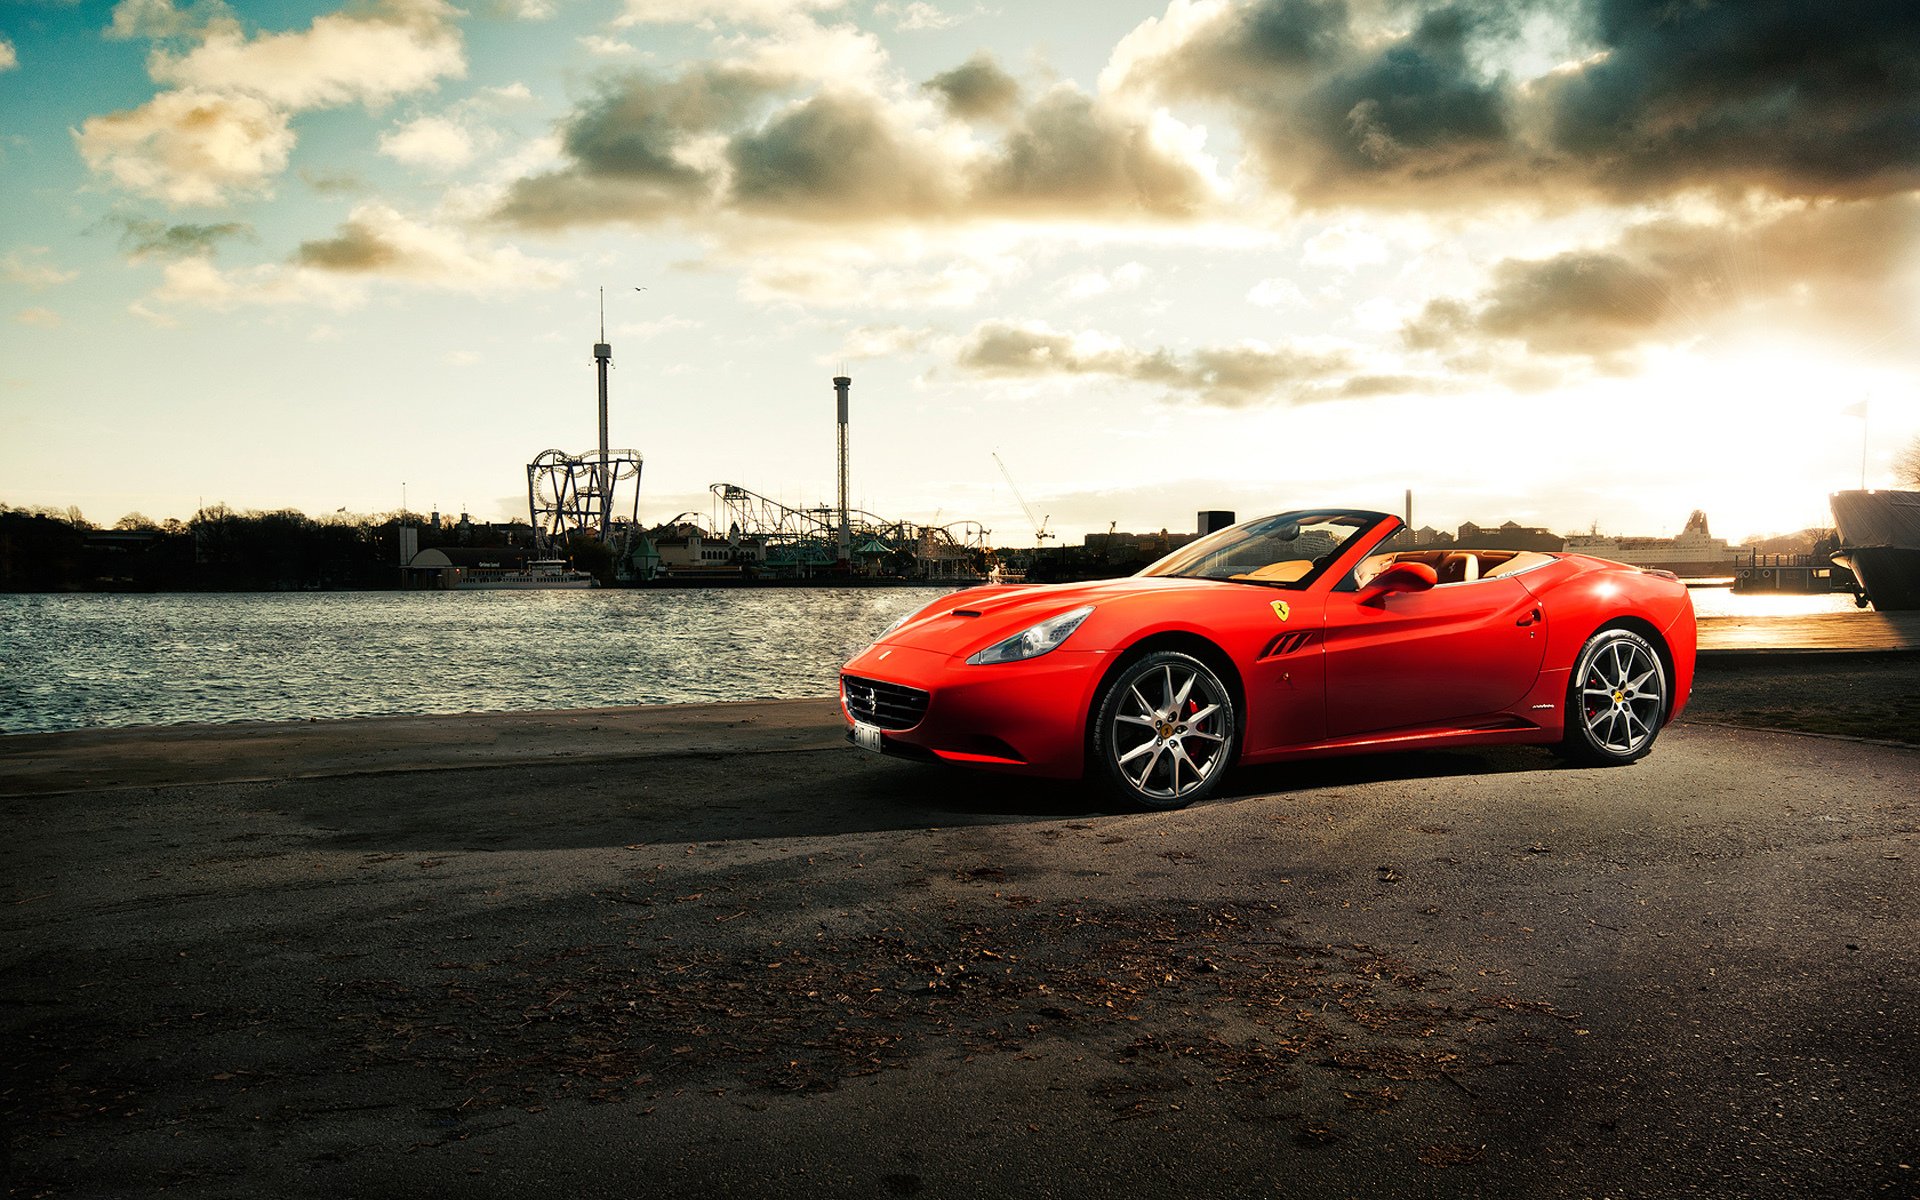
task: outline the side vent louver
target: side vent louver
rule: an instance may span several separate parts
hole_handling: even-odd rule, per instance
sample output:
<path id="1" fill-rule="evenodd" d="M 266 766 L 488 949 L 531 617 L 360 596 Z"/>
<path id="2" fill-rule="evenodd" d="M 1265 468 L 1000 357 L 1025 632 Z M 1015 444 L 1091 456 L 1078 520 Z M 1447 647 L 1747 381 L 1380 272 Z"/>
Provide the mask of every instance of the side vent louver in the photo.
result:
<path id="1" fill-rule="evenodd" d="M 1314 640 L 1315 634 L 1311 631 L 1298 631 L 1279 634 L 1265 648 L 1260 657 L 1264 659 L 1279 657 L 1294 653 L 1308 645 Z"/>

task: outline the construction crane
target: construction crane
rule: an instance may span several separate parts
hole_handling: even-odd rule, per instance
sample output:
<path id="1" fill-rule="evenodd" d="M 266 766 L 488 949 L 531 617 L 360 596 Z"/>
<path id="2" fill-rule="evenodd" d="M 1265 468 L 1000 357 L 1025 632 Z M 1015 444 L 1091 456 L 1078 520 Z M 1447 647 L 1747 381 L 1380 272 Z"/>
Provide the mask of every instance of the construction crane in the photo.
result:
<path id="1" fill-rule="evenodd" d="M 992 456 L 1021 506 L 1029 522 L 1034 527 L 1037 550 L 1044 540 L 1058 536 L 1049 530 L 1045 527 L 1050 519 L 1050 513 L 1036 520 L 1031 506 L 1024 499 L 1004 462 L 996 452 L 992 452 Z"/>

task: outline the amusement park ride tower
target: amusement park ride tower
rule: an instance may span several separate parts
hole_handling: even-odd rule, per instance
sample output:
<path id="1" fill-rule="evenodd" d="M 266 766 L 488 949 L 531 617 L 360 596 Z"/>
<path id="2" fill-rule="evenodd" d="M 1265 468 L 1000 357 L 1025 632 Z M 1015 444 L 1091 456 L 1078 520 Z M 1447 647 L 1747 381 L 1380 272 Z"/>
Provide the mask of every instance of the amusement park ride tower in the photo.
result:
<path id="1" fill-rule="evenodd" d="M 850 561 L 852 544 L 849 505 L 849 401 L 850 377 L 840 375 L 833 378 L 837 401 L 837 448 L 838 510 L 837 559 L 843 565 Z"/>
<path id="2" fill-rule="evenodd" d="M 542 550 L 552 553 L 573 534 L 585 532 L 609 543 L 614 540 L 613 515 L 624 507 L 629 531 L 636 526 L 642 457 L 635 449 L 609 449 L 609 373 L 613 353 L 605 335 L 603 291 L 599 339 L 592 346 L 598 381 L 598 453 L 569 454 L 553 448 L 542 452 L 527 468 L 530 518 Z M 621 504 L 621 491 L 630 491 L 627 504 Z"/>

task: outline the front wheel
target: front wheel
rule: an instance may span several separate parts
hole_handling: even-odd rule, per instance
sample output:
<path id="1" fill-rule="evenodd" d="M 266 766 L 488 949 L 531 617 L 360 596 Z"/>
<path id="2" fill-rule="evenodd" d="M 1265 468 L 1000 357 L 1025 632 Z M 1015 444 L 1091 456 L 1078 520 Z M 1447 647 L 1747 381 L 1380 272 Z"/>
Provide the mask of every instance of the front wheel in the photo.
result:
<path id="1" fill-rule="evenodd" d="M 1231 692 L 1215 672 L 1200 660 L 1184 653 L 1161 650 L 1127 665 L 1109 684 L 1096 706 L 1092 737 L 1094 768 L 1111 790 L 1139 807 L 1166 810 L 1181 808 L 1213 792 L 1233 759 L 1237 727 Z"/>
<path id="2" fill-rule="evenodd" d="M 1662 661 L 1650 641 L 1628 629 L 1612 628 L 1598 631 L 1583 648 L 1572 673 L 1566 705 L 1566 727 L 1563 748 L 1570 758 L 1595 765 L 1618 765 L 1634 761 L 1649 753 L 1667 713 L 1668 683 Z"/>

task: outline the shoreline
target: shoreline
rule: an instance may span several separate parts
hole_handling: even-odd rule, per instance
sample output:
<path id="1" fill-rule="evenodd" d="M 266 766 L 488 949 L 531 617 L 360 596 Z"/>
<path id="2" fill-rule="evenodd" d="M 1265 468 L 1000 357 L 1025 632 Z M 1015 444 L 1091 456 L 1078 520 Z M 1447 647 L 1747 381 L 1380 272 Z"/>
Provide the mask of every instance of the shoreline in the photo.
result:
<path id="1" fill-rule="evenodd" d="M 484 767 L 599 764 L 691 757 L 830 750 L 845 745 L 838 702 L 831 697 L 603 707 L 108 727 L 0 735 L 0 796 L 63 794 L 111 789 L 390 775 Z M 1796 653 L 1731 653 L 1703 661 L 1689 706 L 1677 723 L 1870 740 L 1891 745 L 1920 746 L 1920 653 L 1811 651 Z"/>

